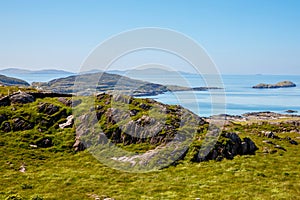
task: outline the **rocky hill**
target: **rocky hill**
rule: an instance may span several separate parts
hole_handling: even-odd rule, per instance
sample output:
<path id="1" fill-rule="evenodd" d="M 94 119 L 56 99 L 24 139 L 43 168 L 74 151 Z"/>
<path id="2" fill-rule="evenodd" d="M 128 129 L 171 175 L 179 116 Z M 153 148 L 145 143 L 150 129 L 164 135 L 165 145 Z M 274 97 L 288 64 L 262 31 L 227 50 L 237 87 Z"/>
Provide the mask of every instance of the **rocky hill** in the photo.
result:
<path id="1" fill-rule="evenodd" d="M 164 92 L 168 91 L 167 87 L 162 85 L 137 80 L 118 75 L 106 73 L 91 73 L 89 74 L 84 74 L 71 76 L 64 78 L 55 79 L 50 81 L 46 83 L 36 82 L 32 83 L 32 85 L 46 91 L 58 92 L 63 93 L 73 93 L 90 94 L 94 92 L 106 92 L 121 91 L 125 94 L 129 94 L 134 96 L 149 95 L 153 95 L 160 94 Z"/>
<path id="2" fill-rule="evenodd" d="M 3 98 L 0 101 L 1 110 L 0 113 L 0 131 L 15 134 L 25 132 L 30 130 L 30 137 L 22 139 L 22 143 L 26 148 L 33 144 L 38 147 L 60 149 L 62 145 L 71 150 L 80 151 L 92 147 L 105 144 L 109 141 L 111 143 L 134 147 L 143 144 L 143 151 L 153 150 L 149 157 L 156 156 L 156 151 L 176 140 L 180 140 L 178 134 L 183 137 L 185 142 L 194 140 L 199 145 L 199 140 L 194 138 L 201 138 L 206 131 L 207 123 L 203 118 L 201 118 L 180 106 L 165 105 L 150 99 L 136 99 L 132 97 L 120 95 L 100 94 L 95 97 L 92 108 L 88 108 L 89 112 L 83 112 L 87 103 L 86 97 L 77 97 L 73 100 L 69 95 L 56 93 L 43 93 L 33 92 L 31 93 L 19 92 Z M 220 137 L 225 138 L 229 143 L 222 141 L 208 157 L 198 158 L 197 157 L 200 146 L 195 145 L 188 155 L 192 161 L 199 161 L 213 159 L 233 158 L 236 155 L 253 154 L 257 148 L 253 142 L 249 139 L 241 139 L 234 133 L 226 133 Z M 72 137 L 69 141 L 59 140 L 64 129 L 73 130 Z M 95 122 L 100 131 L 95 135 L 94 131 Z M 182 154 L 187 155 L 188 149 L 184 148 Z M 230 149 L 225 149 L 226 144 L 230 146 L 234 144 Z M 74 116 L 78 124 L 74 127 Z M 135 157 L 137 160 L 142 158 Z M 143 158 L 146 163 L 147 159 Z"/>
<path id="3" fill-rule="evenodd" d="M 9 86 L 29 86 L 30 84 L 23 80 L 11 77 L 10 77 L 3 75 L 0 74 L 0 85 Z"/>
<path id="4" fill-rule="evenodd" d="M 215 126 L 210 127 L 212 118 L 202 118 L 179 106 L 162 104 L 150 99 L 144 99 L 127 96 L 102 93 L 92 97 L 76 97 L 65 94 L 28 91 L 14 93 L 0 99 L 0 164 L 1 168 L 0 173 L 3 178 L 0 184 L 0 199 L 79 199 L 142 199 L 144 195 L 157 197 L 157 199 L 187 199 L 199 198 L 198 189 L 202 187 L 207 191 L 201 196 L 210 199 L 219 195 L 219 188 L 226 191 L 220 195 L 226 199 L 248 198 L 249 194 L 243 194 L 245 188 L 263 199 L 268 199 L 274 188 L 278 188 L 276 195 L 297 199 L 299 191 L 299 150 L 297 146 L 300 140 L 299 116 L 270 113 L 253 113 L 242 116 L 219 116 L 227 119 L 220 135 L 214 135 Z M 146 167 L 161 170 L 156 173 L 130 173 L 118 170 L 112 163 L 118 163 L 130 172 L 139 172 Z M 168 188 L 169 193 L 161 193 L 161 188 Z M 243 187 L 239 187 L 243 182 L 248 182 Z M 255 191 L 263 186 L 263 190 Z M 294 186 L 287 188 L 287 184 Z"/>
<path id="5" fill-rule="evenodd" d="M 253 88 L 261 89 L 268 88 L 281 88 L 292 87 L 296 87 L 296 84 L 290 81 L 281 81 L 283 82 L 279 82 L 275 84 L 269 84 L 261 83 L 257 85 L 253 86 Z"/>
<path id="6" fill-rule="evenodd" d="M 129 78 L 125 76 L 114 74 L 107 73 L 103 72 L 93 73 L 75 75 L 64 78 L 55 79 L 48 82 L 33 82 L 32 85 L 34 87 L 49 92 L 70 93 L 84 95 L 89 95 L 94 93 L 101 92 L 111 93 L 116 92 L 132 96 L 151 96 L 161 94 L 170 91 L 186 91 L 190 90 L 201 91 L 205 91 L 211 89 L 221 89 L 216 87 L 201 87 L 191 88 L 173 85 L 167 85 L 167 86 L 134 79 Z"/>

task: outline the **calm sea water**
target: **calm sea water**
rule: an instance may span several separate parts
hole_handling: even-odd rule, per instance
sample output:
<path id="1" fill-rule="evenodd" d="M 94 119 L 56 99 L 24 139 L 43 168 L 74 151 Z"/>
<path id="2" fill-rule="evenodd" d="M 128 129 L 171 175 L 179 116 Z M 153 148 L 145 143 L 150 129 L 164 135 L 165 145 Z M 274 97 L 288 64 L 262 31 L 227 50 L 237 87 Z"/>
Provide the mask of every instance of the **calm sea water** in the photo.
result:
<path id="1" fill-rule="evenodd" d="M 224 91 L 222 90 L 177 92 L 170 92 L 156 96 L 146 97 L 149 98 L 153 98 L 163 103 L 170 104 L 179 104 L 188 109 L 201 116 L 210 116 L 216 114 L 223 114 L 240 115 L 249 112 L 270 111 L 283 113 L 287 110 L 294 110 L 300 113 L 300 76 L 284 75 L 223 75 L 222 78 Z M 251 87 L 259 83 L 275 83 L 286 80 L 294 82 L 298 87 L 271 89 L 254 89 Z M 205 81 L 200 75 L 182 75 L 192 87 L 205 86 Z M 148 77 L 148 79 L 145 75 L 144 80 L 147 80 L 159 83 L 170 84 L 175 84 L 178 82 L 178 78 L 173 78 L 169 76 L 165 76 L 160 78 Z"/>
<path id="2" fill-rule="evenodd" d="M 155 96 L 148 96 L 144 98 L 152 98 L 163 103 L 170 104 L 179 104 L 188 109 L 201 116 L 210 116 L 214 114 L 223 114 L 240 115 L 247 112 L 268 111 L 283 113 L 287 110 L 295 110 L 300 114 L 300 75 L 223 75 L 221 80 L 224 84 L 222 86 L 225 90 L 198 91 L 170 92 Z M 191 87 L 196 87 L 207 86 L 203 77 L 195 74 L 174 74 L 162 73 L 154 74 L 136 73 L 123 74 L 129 77 L 152 82 L 163 84 L 188 86 Z M 297 87 L 290 88 L 268 89 L 253 89 L 252 86 L 261 83 L 274 83 L 285 80 L 289 80 L 297 84 Z M 28 82 L 39 81 L 48 81 L 54 78 L 58 78 L 68 76 L 65 74 L 50 74 L 28 75 L 24 74 L 17 77 L 27 80 Z M 212 84 L 211 86 L 221 86 Z"/>

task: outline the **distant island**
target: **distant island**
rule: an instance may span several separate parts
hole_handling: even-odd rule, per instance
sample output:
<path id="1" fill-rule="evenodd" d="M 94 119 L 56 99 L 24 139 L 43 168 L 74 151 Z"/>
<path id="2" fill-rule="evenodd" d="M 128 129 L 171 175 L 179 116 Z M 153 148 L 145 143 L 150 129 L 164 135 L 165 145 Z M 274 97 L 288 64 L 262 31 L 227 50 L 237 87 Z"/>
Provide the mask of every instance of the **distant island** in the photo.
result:
<path id="1" fill-rule="evenodd" d="M 296 87 L 296 84 L 290 81 L 281 81 L 283 82 L 279 82 L 275 84 L 269 84 L 261 83 L 252 87 L 252 88 L 261 89 L 276 88 L 281 88 L 292 87 Z"/>
<path id="2" fill-rule="evenodd" d="M 20 79 L 7 76 L 3 75 L 0 74 L 0 85 L 7 86 L 29 86 L 29 83 L 25 81 Z"/>

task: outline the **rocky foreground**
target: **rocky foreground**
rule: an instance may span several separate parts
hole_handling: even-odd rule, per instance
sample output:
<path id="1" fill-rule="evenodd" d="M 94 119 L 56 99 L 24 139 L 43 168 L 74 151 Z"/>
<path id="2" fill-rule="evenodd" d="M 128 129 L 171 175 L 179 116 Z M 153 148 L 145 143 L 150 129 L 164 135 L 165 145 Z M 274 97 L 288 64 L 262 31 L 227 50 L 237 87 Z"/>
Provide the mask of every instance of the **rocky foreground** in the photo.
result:
<path id="1" fill-rule="evenodd" d="M 18 92 L 0 99 L 0 132 L 22 135 L 30 130 L 30 137 L 26 139 L 21 139 L 23 148 L 47 148 L 61 150 L 81 151 L 110 143 L 125 147 L 144 146 L 140 151 L 146 153 L 141 156 L 137 156 L 137 152 L 127 155 L 114 156 L 110 158 L 133 166 L 148 163 L 149 159 L 159 155 L 158 151 L 166 146 L 176 144 L 170 152 L 183 154 L 178 159 L 187 159 L 194 162 L 209 160 L 233 159 L 237 155 L 255 154 L 258 149 L 263 148 L 265 153 L 274 153 L 278 151 L 287 151 L 286 147 L 276 144 L 276 140 L 285 141 L 293 145 L 297 145 L 300 138 L 300 117 L 296 115 L 284 115 L 270 112 L 250 113 L 240 116 L 221 115 L 213 118 L 202 118 L 179 106 L 163 104 L 150 99 L 137 99 L 128 96 L 107 94 L 103 93 L 94 97 L 92 107 L 88 107 L 89 112 L 82 112 L 87 106 L 86 99 L 77 97 L 72 99 L 70 95 L 55 93 L 32 93 Z M 218 135 L 211 135 L 211 121 L 218 118 L 225 121 L 223 129 Z M 207 145 L 206 139 L 212 136 L 212 145 L 208 152 L 203 152 L 203 146 Z M 259 137 L 262 142 L 270 147 L 259 146 L 250 138 Z M 239 134 L 241 128 L 250 131 L 246 137 Z M 63 140 L 65 131 L 72 132 L 73 136 Z M 295 133 L 297 137 L 283 136 L 278 136 L 278 134 Z M 155 162 L 162 162 L 166 158 L 158 157 Z M 101 131 L 93 132 L 95 123 Z M 180 144 L 188 142 L 187 148 L 181 148 Z M 218 130 L 217 126 L 212 130 Z M 175 144 L 174 141 L 182 141 Z M 269 142 L 269 138 L 274 139 Z"/>

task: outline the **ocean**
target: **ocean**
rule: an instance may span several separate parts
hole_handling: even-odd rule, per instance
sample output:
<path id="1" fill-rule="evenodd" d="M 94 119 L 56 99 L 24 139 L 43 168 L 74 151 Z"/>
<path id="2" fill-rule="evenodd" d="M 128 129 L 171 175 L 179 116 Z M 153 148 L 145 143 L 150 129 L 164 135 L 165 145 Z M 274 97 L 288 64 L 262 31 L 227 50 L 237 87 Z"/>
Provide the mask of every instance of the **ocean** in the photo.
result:
<path id="1" fill-rule="evenodd" d="M 154 96 L 145 96 L 145 98 L 152 98 L 160 102 L 168 104 L 178 104 L 192 111 L 200 116 L 204 116 L 206 117 L 217 114 L 221 114 L 240 115 L 249 112 L 256 112 L 269 111 L 281 113 L 286 113 L 287 110 L 293 110 L 300 113 L 300 75 L 221 75 L 224 90 L 196 91 L 174 92 L 170 92 Z M 253 89 L 252 86 L 262 83 L 275 83 L 286 80 L 294 82 L 298 87 L 269 89 Z M 192 87 L 206 86 L 203 78 L 198 75 L 184 74 L 183 76 Z M 156 77 L 147 77 L 145 76 L 143 80 L 154 81 L 152 82 L 167 84 L 176 84 L 176 80 L 171 77 L 165 76 L 160 79 Z"/>
<path id="2" fill-rule="evenodd" d="M 300 75 L 222 75 L 221 80 L 223 83 L 222 87 L 225 90 L 195 91 L 169 92 L 155 96 L 145 96 L 142 98 L 152 98 L 160 102 L 167 104 L 178 104 L 192 111 L 200 116 L 204 116 L 206 117 L 217 114 L 221 114 L 240 115 L 244 113 L 251 112 L 271 111 L 273 112 L 284 113 L 288 110 L 296 110 L 300 115 Z M 137 73 L 136 72 L 121 74 L 129 77 L 161 84 L 178 85 L 193 87 L 207 86 L 203 77 L 195 74 L 182 73 L 178 74 L 170 73 Z M 20 74 L 18 77 L 29 82 L 38 81 L 48 81 L 54 78 L 58 78 L 67 76 L 67 74 Z M 271 89 L 253 89 L 252 86 L 261 83 L 275 83 L 286 80 L 294 82 L 298 87 Z"/>

